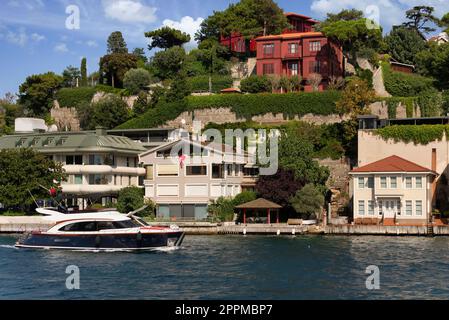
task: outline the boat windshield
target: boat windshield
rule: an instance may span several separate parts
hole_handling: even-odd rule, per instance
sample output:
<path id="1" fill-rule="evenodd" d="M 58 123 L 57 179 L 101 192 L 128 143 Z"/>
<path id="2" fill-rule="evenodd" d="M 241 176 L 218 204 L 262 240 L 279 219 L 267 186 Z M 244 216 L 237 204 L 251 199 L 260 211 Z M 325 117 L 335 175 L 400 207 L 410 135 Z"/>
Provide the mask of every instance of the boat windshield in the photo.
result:
<path id="1" fill-rule="evenodd" d="M 149 225 L 146 221 L 141 218 L 135 216 L 131 217 L 135 220 L 135 222 L 139 224 L 139 226 L 149 226 Z"/>

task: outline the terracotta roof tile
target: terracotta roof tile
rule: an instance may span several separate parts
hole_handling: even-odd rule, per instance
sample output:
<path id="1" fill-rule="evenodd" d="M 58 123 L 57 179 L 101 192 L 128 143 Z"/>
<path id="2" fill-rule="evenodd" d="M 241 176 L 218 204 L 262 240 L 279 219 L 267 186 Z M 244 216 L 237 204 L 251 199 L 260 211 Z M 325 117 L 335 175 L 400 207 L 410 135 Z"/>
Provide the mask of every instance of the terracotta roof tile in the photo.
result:
<path id="1" fill-rule="evenodd" d="M 274 39 L 293 39 L 309 37 L 324 37 L 324 34 L 320 32 L 299 32 L 295 33 L 289 33 L 277 35 L 274 35 L 262 36 L 255 39 L 257 41 L 269 40 Z"/>
<path id="2" fill-rule="evenodd" d="M 436 174 L 435 172 L 429 169 L 395 155 L 383 159 L 355 169 L 351 171 L 352 173 L 375 172 L 427 172 L 431 173 Z"/>

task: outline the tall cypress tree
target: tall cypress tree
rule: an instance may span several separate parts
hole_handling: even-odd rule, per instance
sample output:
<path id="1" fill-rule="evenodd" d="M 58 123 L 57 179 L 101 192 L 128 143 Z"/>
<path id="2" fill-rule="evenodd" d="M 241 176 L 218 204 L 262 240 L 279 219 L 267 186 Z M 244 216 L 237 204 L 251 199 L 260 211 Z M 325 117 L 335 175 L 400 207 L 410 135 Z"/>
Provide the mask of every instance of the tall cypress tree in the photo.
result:
<path id="1" fill-rule="evenodd" d="M 85 58 L 83 58 L 81 62 L 81 86 L 85 87 L 86 86 L 88 85 L 87 72 L 87 59 Z"/>
<path id="2" fill-rule="evenodd" d="M 112 33 L 111 34 L 108 39 L 107 43 L 108 49 L 108 54 L 121 53 L 128 53 L 128 50 L 127 45 L 125 41 L 121 32 L 117 31 Z"/>

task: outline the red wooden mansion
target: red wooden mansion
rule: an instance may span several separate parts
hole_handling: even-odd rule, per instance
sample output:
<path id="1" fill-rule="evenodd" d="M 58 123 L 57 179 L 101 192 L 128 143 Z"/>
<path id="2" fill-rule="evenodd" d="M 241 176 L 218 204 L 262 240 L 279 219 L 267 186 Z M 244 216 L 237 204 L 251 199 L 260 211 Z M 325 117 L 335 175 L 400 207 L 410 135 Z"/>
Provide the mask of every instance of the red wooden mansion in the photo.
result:
<path id="1" fill-rule="evenodd" d="M 240 34 L 236 33 L 232 34 L 231 37 L 221 39 L 221 43 L 229 47 L 231 51 L 238 53 L 244 53 L 248 52 L 256 53 L 257 61 L 256 71 L 257 75 L 280 75 L 297 76 L 306 81 L 311 73 L 317 73 L 321 75 L 323 80 L 320 86 L 320 90 L 326 89 L 329 80 L 332 76 L 341 78 L 344 74 L 344 61 L 342 48 L 328 39 L 320 32 L 314 32 L 314 25 L 318 23 L 311 18 L 300 14 L 292 13 L 285 13 L 292 27 L 281 34 L 263 36 L 247 41 Z M 305 91 L 312 91 L 311 85 L 305 84 Z"/>

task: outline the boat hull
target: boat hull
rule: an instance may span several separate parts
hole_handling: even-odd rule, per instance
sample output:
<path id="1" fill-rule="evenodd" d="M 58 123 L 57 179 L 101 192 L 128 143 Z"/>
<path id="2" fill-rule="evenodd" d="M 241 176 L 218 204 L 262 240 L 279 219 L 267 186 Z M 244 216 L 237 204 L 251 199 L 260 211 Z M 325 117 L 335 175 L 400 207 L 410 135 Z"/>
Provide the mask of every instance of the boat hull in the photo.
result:
<path id="1" fill-rule="evenodd" d="M 107 250 L 142 251 L 152 250 L 161 248 L 180 247 L 184 238 L 184 232 L 159 233 L 104 234 L 88 235 L 67 235 L 40 233 L 36 233 L 30 234 L 16 244 L 16 247 L 21 248 L 50 249 L 73 250 L 94 250 L 98 251 Z"/>

